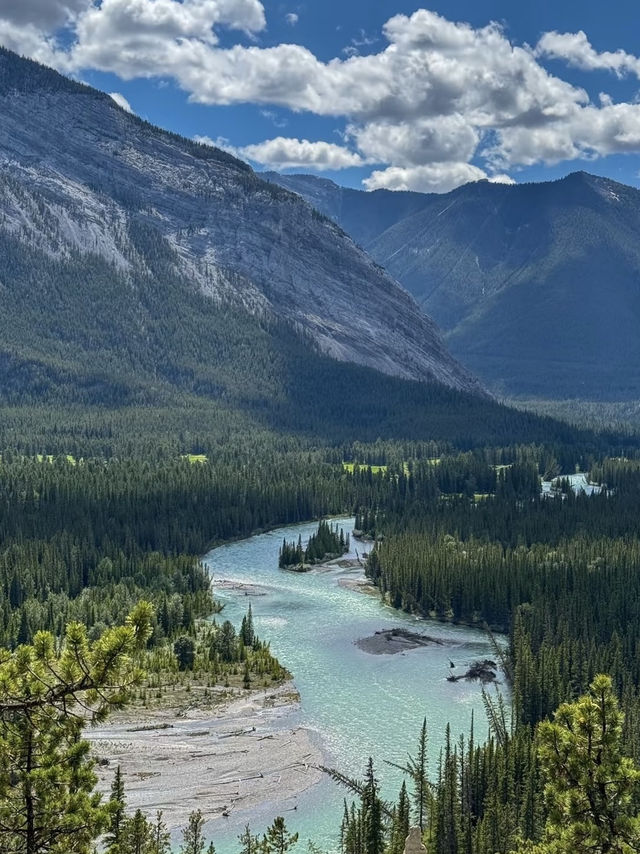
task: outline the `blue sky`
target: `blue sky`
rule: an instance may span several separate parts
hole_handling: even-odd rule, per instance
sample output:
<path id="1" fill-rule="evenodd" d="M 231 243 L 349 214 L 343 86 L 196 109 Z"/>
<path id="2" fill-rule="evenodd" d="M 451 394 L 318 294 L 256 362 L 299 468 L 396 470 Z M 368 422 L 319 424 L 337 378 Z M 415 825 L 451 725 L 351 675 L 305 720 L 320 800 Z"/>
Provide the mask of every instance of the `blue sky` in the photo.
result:
<path id="1" fill-rule="evenodd" d="M 580 168 L 637 186 L 640 180 L 640 70 L 637 5 L 629 0 L 525 3 L 454 0 L 419 4 L 393 0 L 300 0 L 21 0 L 0 0 L 0 42 L 120 97 L 140 116 L 183 135 L 223 145 L 261 169 L 313 172 L 352 187 L 445 191 L 468 180 L 524 181 L 553 179 Z"/>

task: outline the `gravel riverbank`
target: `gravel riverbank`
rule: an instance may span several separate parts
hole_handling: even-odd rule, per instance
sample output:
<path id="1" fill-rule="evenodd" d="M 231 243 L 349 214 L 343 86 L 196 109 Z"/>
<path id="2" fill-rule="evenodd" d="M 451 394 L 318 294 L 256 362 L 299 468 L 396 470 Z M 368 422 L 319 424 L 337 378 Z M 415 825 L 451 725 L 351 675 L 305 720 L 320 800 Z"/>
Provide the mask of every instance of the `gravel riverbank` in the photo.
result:
<path id="1" fill-rule="evenodd" d="M 101 761 L 97 768 L 101 791 L 108 792 L 117 765 L 122 766 L 129 812 L 139 808 L 151 817 L 160 808 L 170 829 L 184 826 L 191 811 L 200 808 L 207 822 L 225 818 L 224 814 L 252 808 L 266 802 L 274 803 L 274 815 L 278 804 L 288 802 L 318 782 L 322 774 L 318 767 L 323 761 L 322 753 L 307 730 L 293 724 L 299 700 L 293 682 L 278 687 L 249 692 L 237 689 L 214 708 L 165 709 L 159 711 L 134 709 L 87 733 L 94 755 Z"/>

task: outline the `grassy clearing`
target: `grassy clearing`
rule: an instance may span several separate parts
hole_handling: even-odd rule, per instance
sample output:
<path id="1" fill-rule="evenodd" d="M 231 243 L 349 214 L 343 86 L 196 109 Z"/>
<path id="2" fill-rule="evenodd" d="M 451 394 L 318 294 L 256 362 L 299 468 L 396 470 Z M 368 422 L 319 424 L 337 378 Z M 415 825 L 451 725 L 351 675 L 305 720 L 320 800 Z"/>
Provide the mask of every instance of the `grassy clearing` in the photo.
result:
<path id="1" fill-rule="evenodd" d="M 357 463 L 342 462 L 343 469 L 353 474 L 355 470 L 370 471 L 374 474 L 382 472 L 386 473 L 388 466 L 384 465 L 372 465 Z"/>
<path id="2" fill-rule="evenodd" d="M 343 461 L 342 465 L 344 470 L 353 473 L 356 469 L 360 471 L 370 471 L 374 474 L 385 473 L 389 470 L 387 465 L 372 465 L 361 463 L 351 463 Z M 409 467 L 407 462 L 403 462 L 403 467 L 405 475 L 409 475 Z"/>
<path id="3" fill-rule="evenodd" d="M 53 463 L 56 458 L 54 455 L 49 454 L 45 455 L 41 454 L 37 454 L 36 458 L 38 462 L 42 462 Z M 75 466 L 78 462 L 74 456 L 68 454 L 64 455 L 68 463 Z"/>
<path id="4" fill-rule="evenodd" d="M 198 463 L 203 464 L 208 462 L 208 457 L 204 454 L 186 454 L 182 455 L 182 459 L 186 459 L 192 464 Z"/>

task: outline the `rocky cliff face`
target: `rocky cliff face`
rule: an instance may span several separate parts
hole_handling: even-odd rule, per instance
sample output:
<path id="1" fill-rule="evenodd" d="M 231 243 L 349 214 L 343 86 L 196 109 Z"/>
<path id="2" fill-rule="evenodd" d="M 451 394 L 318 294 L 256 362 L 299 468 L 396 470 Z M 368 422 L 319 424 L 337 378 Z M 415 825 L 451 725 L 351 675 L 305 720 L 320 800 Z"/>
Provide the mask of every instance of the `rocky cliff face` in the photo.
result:
<path id="1" fill-rule="evenodd" d="M 135 229 L 145 229 L 147 247 L 153 236 L 171 250 L 180 280 L 217 301 L 256 314 L 270 314 L 293 323 L 327 354 L 405 378 L 435 380 L 457 389 L 480 391 L 478 383 L 448 353 L 433 322 L 419 308 L 413 299 L 333 222 L 295 194 L 260 179 L 248 166 L 224 153 L 159 130 L 120 109 L 108 96 L 70 81 L 44 68 L 0 49 L 0 231 L 56 260 L 92 255 L 106 262 L 120 275 L 144 265 L 153 274 L 153 258 L 131 237 Z M 9 270 L 0 270 L 0 279 L 11 275 Z"/>

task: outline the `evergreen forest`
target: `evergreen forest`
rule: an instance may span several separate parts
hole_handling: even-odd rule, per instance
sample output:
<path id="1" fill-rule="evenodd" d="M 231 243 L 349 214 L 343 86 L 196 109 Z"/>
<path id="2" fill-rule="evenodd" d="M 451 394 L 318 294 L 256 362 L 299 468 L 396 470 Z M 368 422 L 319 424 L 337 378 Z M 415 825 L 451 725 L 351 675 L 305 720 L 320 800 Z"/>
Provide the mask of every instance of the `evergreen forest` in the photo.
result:
<path id="1" fill-rule="evenodd" d="M 633 437 L 575 434 L 574 441 L 467 446 L 434 440 L 338 444 L 312 450 L 293 437 L 275 441 L 260 433 L 246 435 L 245 446 L 207 454 L 193 446 L 172 457 L 168 442 L 161 453 L 95 457 L 95 437 L 75 428 L 74 454 L 27 454 L 8 447 L 1 460 L 0 639 L 5 650 L 0 666 L 0 709 L 7 727 L 37 667 L 49 666 L 62 688 L 100 718 L 124 702 L 145 701 L 151 686 L 185 677 L 248 686 L 286 679 L 286 662 L 278 662 L 254 631 L 250 609 L 236 627 L 219 614 L 201 558 L 210 546 L 288 523 L 355 512 L 357 530 L 374 542 L 365 572 L 392 606 L 431 619 L 488 627 L 487 631 L 508 634 L 508 647 L 496 645 L 511 699 L 485 696 L 491 734 L 486 744 L 477 742 L 472 729 L 461 741 L 449 735 L 437 766 L 427 768 L 428 733 L 417 724 L 418 747 L 405 769 L 406 781 L 397 803 L 382 802 L 377 794 L 374 756 L 363 782 L 339 778 L 357 798 L 345 811 L 341 837 L 344 854 L 400 854 L 409 825 L 419 824 L 429 854 L 570 851 L 556 840 L 559 793 L 549 793 L 549 738 L 577 705 L 606 694 L 606 714 L 615 720 L 617 761 L 629 770 L 624 796 L 627 836 L 640 809 L 636 768 L 640 766 L 640 659 L 637 519 L 640 509 L 640 456 Z M 143 622 L 144 643 L 118 674 L 121 687 L 107 703 L 98 687 L 76 682 L 61 658 L 71 643 L 93 662 L 125 627 Z M 168 850 L 162 818 L 122 812 L 122 836 L 107 849 L 122 854 Z M 303 560 L 309 562 L 346 550 L 345 534 L 322 520 Z M 93 807 L 90 762 L 84 746 L 76 759 L 87 774 L 81 787 L 96 837 L 109 825 L 114 807 Z M 579 469 L 604 488 L 595 495 L 576 493 L 562 476 Z M 8 818 L 5 851 L 58 852 L 56 846 L 28 848 Z M 53 757 L 82 743 L 77 723 L 61 741 L 48 745 Z M 9 763 L 0 774 L 0 805 L 6 808 L 17 769 Z M 256 852 L 269 844 L 247 829 L 245 843 Z M 78 783 L 66 778 L 58 784 L 76 798 Z M 552 480 L 557 488 L 543 497 L 541 479 Z M 302 544 L 283 543 L 297 558 Z M 114 433 L 110 438 L 115 450 L 125 438 Z M 291 840 L 287 826 L 272 831 Z M 594 847 L 595 851 L 637 849 Z"/>

